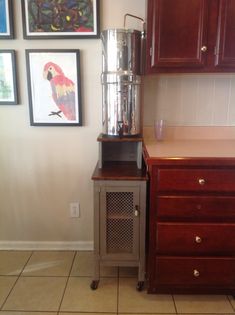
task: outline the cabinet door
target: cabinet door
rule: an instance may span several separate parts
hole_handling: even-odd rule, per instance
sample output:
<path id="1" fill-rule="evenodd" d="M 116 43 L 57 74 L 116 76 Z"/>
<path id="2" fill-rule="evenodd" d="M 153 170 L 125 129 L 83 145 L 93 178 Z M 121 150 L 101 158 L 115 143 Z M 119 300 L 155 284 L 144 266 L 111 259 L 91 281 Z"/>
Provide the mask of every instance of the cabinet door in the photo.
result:
<path id="1" fill-rule="evenodd" d="M 100 221 L 101 255 L 103 259 L 108 258 L 111 260 L 137 260 L 139 257 L 139 187 L 110 187 L 101 187 L 100 210 Z"/>
<path id="2" fill-rule="evenodd" d="M 206 62 L 207 38 L 208 1 L 202 0 L 149 0 L 148 7 L 148 40 L 149 54 L 150 72 L 158 71 L 159 67 L 167 68 L 188 67 L 203 67 Z"/>
<path id="3" fill-rule="evenodd" d="M 216 60 L 216 66 L 221 67 L 235 67 L 235 0 L 220 0 L 219 15 L 217 35 L 217 39 Z"/>

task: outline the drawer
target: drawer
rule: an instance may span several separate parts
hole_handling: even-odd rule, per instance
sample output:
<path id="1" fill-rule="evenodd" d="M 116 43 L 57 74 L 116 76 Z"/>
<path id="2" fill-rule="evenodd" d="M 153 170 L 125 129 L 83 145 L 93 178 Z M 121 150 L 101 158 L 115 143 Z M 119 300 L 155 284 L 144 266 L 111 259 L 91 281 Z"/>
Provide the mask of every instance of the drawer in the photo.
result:
<path id="1" fill-rule="evenodd" d="M 220 192 L 235 192 L 235 169 L 157 169 L 155 176 L 157 176 L 157 190 L 161 192 L 162 191 L 198 191 L 213 192 L 211 191 Z"/>
<path id="2" fill-rule="evenodd" d="M 211 286 L 218 286 L 235 287 L 235 258 L 198 258 L 164 257 L 156 257 L 156 276 L 155 278 L 156 286 L 165 285 L 172 285 L 179 286 L 183 285 L 194 286 L 204 285 Z"/>
<path id="3" fill-rule="evenodd" d="M 209 219 L 215 221 L 223 219 L 226 220 L 235 220 L 235 197 L 229 196 L 189 196 L 159 196 L 157 199 L 157 216 L 159 219 L 163 219 L 167 220 L 172 219 L 180 221 L 185 218 L 192 221 L 202 219 L 204 220 Z"/>
<path id="4" fill-rule="evenodd" d="M 201 224 L 197 223 L 193 224 L 175 223 L 157 223 L 156 248 L 158 254 L 181 255 L 211 255 L 209 254 L 218 255 L 223 255 L 227 254 L 235 256 L 235 224 Z"/>

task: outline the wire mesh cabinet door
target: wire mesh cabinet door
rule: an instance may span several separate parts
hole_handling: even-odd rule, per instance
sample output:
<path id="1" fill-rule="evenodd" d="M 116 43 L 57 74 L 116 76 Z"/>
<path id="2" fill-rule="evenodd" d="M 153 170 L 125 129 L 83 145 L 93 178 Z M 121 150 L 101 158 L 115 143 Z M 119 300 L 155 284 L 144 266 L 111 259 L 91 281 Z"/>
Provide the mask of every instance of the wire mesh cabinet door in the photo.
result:
<path id="1" fill-rule="evenodd" d="M 140 190 L 138 186 L 133 187 L 127 185 L 129 184 L 118 186 L 117 182 L 114 183 L 117 185 L 103 186 L 100 190 L 100 249 L 101 259 L 116 260 L 126 260 L 130 261 L 139 259 L 139 216 L 139 196 Z"/>
<path id="2" fill-rule="evenodd" d="M 100 265 L 111 266 L 127 266 L 138 267 L 138 281 L 136 289 L 140 292 L 143 288 L 145 277 L 145 237 L 146 215 L 146 181 L 118 180 L 98 180 L 94 182 L 94 276 L 90 286 L 93 290 L 97 289 L 100 277 Z"/>

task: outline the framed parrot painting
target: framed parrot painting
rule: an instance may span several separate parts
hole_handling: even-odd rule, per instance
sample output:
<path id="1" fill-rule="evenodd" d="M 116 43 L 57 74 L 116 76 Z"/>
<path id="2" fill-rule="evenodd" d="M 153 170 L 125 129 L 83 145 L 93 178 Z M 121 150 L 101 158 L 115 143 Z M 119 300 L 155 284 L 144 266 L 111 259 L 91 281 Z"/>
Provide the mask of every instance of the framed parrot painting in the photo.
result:
<path id="1" fill-rule="evenodd" d="M 82 126 L 82 120 L 81 98 L 80 59 L 80 50 L 57 50 L 26 50 L 26 61 L 28 88 L 29 102 L 30 124 L 34 126 Z"/>
<path id="2" fill-rule="evenodd" d="M 11 39 L 14 37 L 13 30 L 13 25 L 12 6 L 12 0 L 0 0 L 0 39 Z"/>
<path id="3" fill-rule="evenodd" d="M 22 8 L 23 31 L 25 39 L 35 39 L 58 38 L 99 38 L 99 0 L 21 0 Z"/>

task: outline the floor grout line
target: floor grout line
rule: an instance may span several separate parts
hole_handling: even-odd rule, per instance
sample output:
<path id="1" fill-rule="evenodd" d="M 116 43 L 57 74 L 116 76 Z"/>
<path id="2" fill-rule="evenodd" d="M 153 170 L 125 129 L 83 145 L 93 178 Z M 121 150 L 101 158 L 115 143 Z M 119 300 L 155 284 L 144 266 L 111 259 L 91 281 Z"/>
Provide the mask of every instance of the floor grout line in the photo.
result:
<path id="1" fill-rule="evenodd" d="M 25 267 L 28 263 L 33 254 L 34 251 L 31 251 L 31 255 L 30 253 L 29 257 L 23 267 L 21 271 L 18 275 L 19 276 L 15 275 L 16 278 L 17 276 L 17 278 L 8 294 L 7 295 L 0 308 L 0 311 L 2 311 L 4 306 L 5 305 L 7 300 L 15 287 L 17 282 L 18 282 Z"/>
<path id="2" fill-rule="evenodd" d="M 68 284 L 71 274 L 74 264 L 77 253 L 77 250 L 74 254 L 74 255 L 70 269 L 67 279 L 64 290 L 62 296 L 58 309 L 58 315 L 61 309 L 62 304 L 65 294 Z"/>
<path id="3" fill-rule="evenodd" d="M 22 275 L 24 270 L 26 266 L 30 260 L 34 253 L 34 251 L 32 251 L 30 256 L 25 264 L 22 269 L 19 275 L 19 277 Z"/>
<path id="4" fill-rule="evenodd" d="M 117 314 L 119 314 L 119 291 L 120 277 L 119 279 L 120 273 L 120 269 L 118 266 L 117 275 Z"/>
<path id="5" fill-rule="evenodd" d="M 177 308 L 174 296 L 172 293 L 172 298 L 174 305 L 175 309 L 175 313 L 178 314 Z"/>
<path id="6" fill-rule="evenodd" d="M 235 314 L 235 307 L 231 301 L 231 300 L 227 294 L 227 298 Z M 235 297 L 233 296 L 234 301 L 235 301 Z"/>

